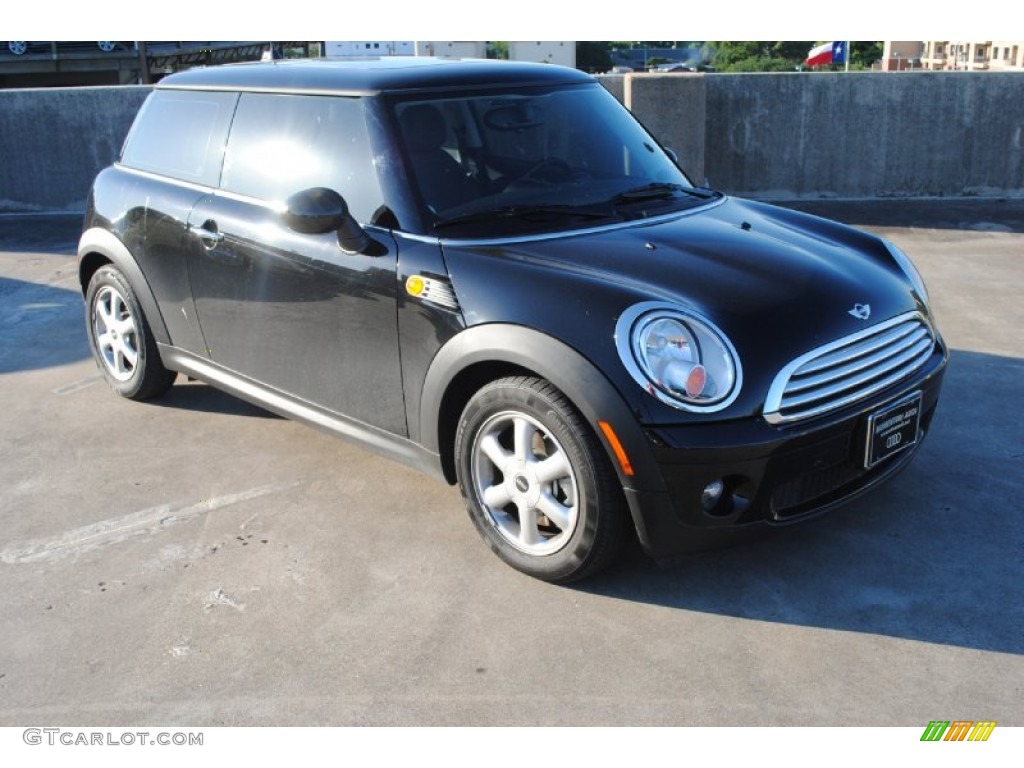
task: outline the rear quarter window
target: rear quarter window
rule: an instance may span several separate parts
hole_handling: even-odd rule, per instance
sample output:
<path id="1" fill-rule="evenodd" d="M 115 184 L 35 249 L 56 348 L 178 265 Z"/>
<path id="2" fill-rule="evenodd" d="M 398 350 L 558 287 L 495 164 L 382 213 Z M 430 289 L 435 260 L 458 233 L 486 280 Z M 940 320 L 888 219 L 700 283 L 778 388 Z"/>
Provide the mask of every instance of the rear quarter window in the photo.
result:
<path id="1" fill-rule="evenodd" d="M 237 98 L 237 94 L 222 92 L 187 91 L 158 91 L 152 93 L 143 106 L 127 139 L 120 162 L 126 166 L 204 185 L 216 186 L 221 169 L 223 149 Z"/>
<path id="2" fill-rule="evenodd" d="M 228 142 L 221 184 L 224 190 L 279 204 L 295 193 L 313 187 L 328 187 L 343 195 L 355 219 L 367 222 L 383 200 L 371 150 L 362 99 L 351 97 L 242 93 Z"/>

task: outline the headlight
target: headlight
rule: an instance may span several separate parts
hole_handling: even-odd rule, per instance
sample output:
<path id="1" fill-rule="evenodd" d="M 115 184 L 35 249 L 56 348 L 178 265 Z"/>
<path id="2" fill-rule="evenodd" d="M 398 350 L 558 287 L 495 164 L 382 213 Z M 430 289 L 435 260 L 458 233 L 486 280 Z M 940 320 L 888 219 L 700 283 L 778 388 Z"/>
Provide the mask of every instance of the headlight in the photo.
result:
<path id="1" fill-rule="evenodd" d="M 924 282 L 919 272 L 905 253 L 891 242 L 883 239 L 883 241 L 896 262 L 912 283 L 916 291 L 924 304 L 928 306 L 929 300 L 927 290 Z"/>
<path id="2" fill-rule="evenodd" d="M 647 302 L 630 307 L 619 319 L 616 326 L 616 344 L 623 363 L 634 379 L 651 394 L 671 406 L 689 411 L 712 412 L 726 408 L 738 395 L 742 381 L 741 367 L 734 348 L 722 332 L 709 321 L 690 311 L 668 304 L 656 302 Z"/>

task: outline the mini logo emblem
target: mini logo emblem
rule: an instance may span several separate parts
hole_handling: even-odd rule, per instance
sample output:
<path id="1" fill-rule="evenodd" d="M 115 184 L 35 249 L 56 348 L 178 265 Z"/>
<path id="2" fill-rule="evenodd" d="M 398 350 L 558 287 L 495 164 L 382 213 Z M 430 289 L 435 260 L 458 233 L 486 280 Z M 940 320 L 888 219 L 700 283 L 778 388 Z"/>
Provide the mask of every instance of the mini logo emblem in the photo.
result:
<path id="1" fill-rule="evenodd" d="M 522 475 L 518 475 L 515 479 L 514 483 L 517 490 L 521 493 L 526 493 L 529 489 L 530 485 L 528 479 Z"/>
<path id="2" fill-rule="evenodd" d="M 871 309 L 870 305 L 858 303 L 847 313 L 860 320 L 867 320 L 870 316 Z"/>

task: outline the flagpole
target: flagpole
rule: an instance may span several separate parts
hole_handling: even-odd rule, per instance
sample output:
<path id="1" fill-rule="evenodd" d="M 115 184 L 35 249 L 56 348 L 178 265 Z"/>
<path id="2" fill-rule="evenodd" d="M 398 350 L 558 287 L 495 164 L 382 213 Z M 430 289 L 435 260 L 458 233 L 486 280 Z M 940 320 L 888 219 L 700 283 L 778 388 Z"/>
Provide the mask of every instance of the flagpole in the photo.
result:
<path id="1" fill-rule="evenodd" d="M 849 72 L 850 66 L 850 59 L 852 54 L 851 47 L 851 41 L 846 41 L 845 71 L 845 72 Z"/>

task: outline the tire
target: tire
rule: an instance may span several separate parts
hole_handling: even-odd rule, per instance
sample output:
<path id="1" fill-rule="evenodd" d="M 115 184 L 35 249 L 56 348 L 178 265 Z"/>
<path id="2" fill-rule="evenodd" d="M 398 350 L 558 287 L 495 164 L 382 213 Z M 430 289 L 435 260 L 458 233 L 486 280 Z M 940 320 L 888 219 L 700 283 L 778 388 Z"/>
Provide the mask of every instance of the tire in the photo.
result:
<path id="1" fill-rule="evenodd" d="M 613 562 L 628 535 L 627 515 L 620 485 L 603 448 L 593 432 L 565 396 L 545 380 L 528 377 L 512 377 L 494 381 L 477 392 L 466 405 L 458 426 L 455 444 L 458 483 L 469 513 L 481 537 L 502 560 L 524 573 L 549 582 L 565 583 L 589 577 Z"/>
<path id="2" fill-rule="evenodd" d="M 85 300 L 86 322 L 91 351 L 104 377 L 115 392 L 129 399 L 144 400 L 159 396 L 168 390 L 176 378 L 176 373 L 164 367 L 147 321 L 132 288 L 121 272 L 110 264 L 98 269 L 89 282 Z"/>
<path id="3" fill-rule="evenodd" d="M 13 55 L 20 56 L 25 54 L 28 50 L 28 43 L 24 41 L 10 41 L 7 43 L 8 49 Z"/>

